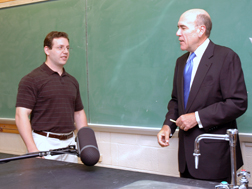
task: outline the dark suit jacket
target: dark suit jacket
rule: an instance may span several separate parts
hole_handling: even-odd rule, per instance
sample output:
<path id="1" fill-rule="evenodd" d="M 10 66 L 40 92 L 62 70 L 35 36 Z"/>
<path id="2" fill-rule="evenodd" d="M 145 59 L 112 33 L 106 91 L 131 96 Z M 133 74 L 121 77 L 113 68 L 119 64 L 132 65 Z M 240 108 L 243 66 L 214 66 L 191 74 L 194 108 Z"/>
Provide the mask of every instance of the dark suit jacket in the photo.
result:
<path id="1" fill-rule="evenodd" d="M 202 130 L 197 126 L 187 131 L 179 130 L 179 171 L 183 174 L 186 164 L 191 175 L 196 178 L 201 179 L 219 179 L 228 177 L 231 173 L 229 142 L 222 140 L 215 140 L 205 139 L 200 141 L 200 153 L 198 169 L 195 169 L 195 163 L 193 154 L 194 150 L 194 141 L 197 136 L 204 133 L 219 134 L 226 134 L 227 129 L 237 128 L 236 119 L 246 111 L 247 107 L 247 93 L 242 69 L 240 60 L 237 54 L 229 48 L 217 45 L 215 45 L 211 40 L 206 50 L 202 57 L 193 82 L 191 88 L 186 109 L 184 109 L 183 90 L 183 72 L 189 53 L 186 53 L 177 59 L 174 76 L 172 97 L 168 105 L 168 111 L 164 124 L 169 125 L 173 134 L 177 126 L 168 119 L 177 119 L 180 115 L 197 111 L 203 126 Z M 239 141 L 237 147 L 237 168 L 240 168 L 243 164 Z"/>

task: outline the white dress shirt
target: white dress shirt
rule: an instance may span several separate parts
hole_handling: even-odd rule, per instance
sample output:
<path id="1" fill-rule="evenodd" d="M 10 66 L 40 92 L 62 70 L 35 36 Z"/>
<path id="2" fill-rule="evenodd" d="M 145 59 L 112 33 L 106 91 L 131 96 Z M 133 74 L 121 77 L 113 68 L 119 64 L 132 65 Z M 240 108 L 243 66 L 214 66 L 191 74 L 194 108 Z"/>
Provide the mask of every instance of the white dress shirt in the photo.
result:
<path id="1" fill-rule="evenodd" d="M 195 51 L 196 52 L 194 52 L 196 56 L 193 60 L 193 66 L 191 78 L 190 85 L 190 89 L 192 84 L 197 70 L 202 57 L 210 41 L 208 38 L 204 41 L 204 43 L 199 46 Z M 199 128 L 203 128 L 203 126 L 200 120 L 200 118 L 197 110 L 195 113 L 197 123 L 198 123 Z"/>

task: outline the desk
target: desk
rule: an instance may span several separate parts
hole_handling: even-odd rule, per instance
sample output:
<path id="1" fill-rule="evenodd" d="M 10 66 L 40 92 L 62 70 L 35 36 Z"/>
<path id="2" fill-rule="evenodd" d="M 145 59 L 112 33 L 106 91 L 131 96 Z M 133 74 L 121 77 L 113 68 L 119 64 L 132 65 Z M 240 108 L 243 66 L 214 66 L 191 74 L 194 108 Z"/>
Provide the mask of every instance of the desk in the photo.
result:
<path id="1" fill-rule="evenodd" d="M 153 188 L 186 189 L 213 188 L 218 183 L 196 180 L 164 176 L 152 174 L 121 170 L 114 169 L 95 166 L 93 167 L 88 167 L 83 164 L 78 164 L 49 160 L 34 158 L 18 160 L 0 164 L 0 188 L 9 189 L 41 189 L 45 188 L 64 189 L 116 189 L 120 188 L 125 189 L 146 189 Z M 0 159 L 1 159 L 13 156 L 8 154 L 0 153 Z"/>

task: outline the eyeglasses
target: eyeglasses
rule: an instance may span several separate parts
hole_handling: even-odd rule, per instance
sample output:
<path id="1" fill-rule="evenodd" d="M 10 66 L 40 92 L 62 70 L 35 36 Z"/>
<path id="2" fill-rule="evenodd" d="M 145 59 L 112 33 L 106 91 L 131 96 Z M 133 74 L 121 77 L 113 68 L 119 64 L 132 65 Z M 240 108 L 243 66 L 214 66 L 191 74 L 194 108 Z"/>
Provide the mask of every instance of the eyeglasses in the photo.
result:
<path id="1" fill-rule="evenodd" d="M 65 51 L 66 48 L 67 50 L 68 51 L 73 50 L 68 46 L 64 47 L 66 46 L 57 46 L 59 47 L 54 47 L 57 49 L 61 51 Z"/>

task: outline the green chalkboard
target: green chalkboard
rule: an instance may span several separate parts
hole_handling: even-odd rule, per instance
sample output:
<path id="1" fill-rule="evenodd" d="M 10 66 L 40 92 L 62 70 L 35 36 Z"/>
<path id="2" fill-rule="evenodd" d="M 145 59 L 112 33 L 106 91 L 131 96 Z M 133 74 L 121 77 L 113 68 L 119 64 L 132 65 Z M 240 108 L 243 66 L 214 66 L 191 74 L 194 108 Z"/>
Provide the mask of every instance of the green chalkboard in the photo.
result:
<path id="1" fill-rule="evenodd" d="M 176 32 L 178 19 L 183 12 L 192 8 L 202 8 L 208 11 L 212 18 L 213 28 L 210 38 L 215 43 L 230 47 L 237 52 L 242 61 L 249 98 L 252 92 L 251 73 L 252 44 L 249 39 L 252 35 L 252 25 L 250 24 L 252 1 L 248 0 L 239 1 L 235 0 L 182 0 L 104 0 L 58 0 L 4 9 L 0 9 L 0 34 L 1 48 L 0 55 L 1 59 L 0 66 L 0 117 L 14 117 L 15 111 L 15 101 L 18 83 L 21 78 L 44 61 L 45 57 L 43 50 L 43 40 L 46 34 L 53 30 L 59 30 L 66 31 L 70 37 L 70 44 L 73 50 L 66 68 L 68 72 L 76 77 L 80 84 L 82 97 L 89 122 L 97 124 L 151 127 L 161 127 L 166 113 L 166 107 L 170 97 L 172 86 L 173 73 L 176 59 L 184 53 L 180 49 Z M 239 131 L 252 133 L 252 128 L 249 123 L 252 118 L 252 109 L 249 102 L 249 107 L 246 113 L 238 119 Z"/>

